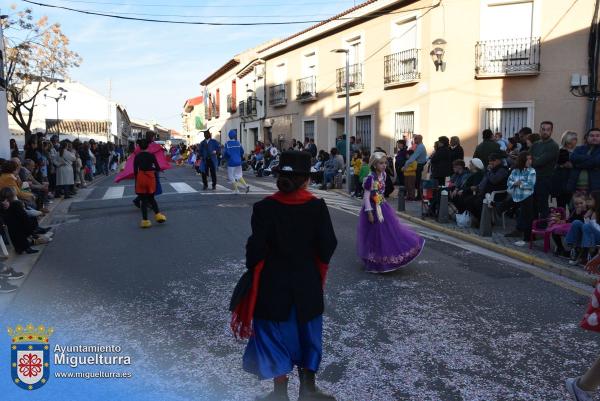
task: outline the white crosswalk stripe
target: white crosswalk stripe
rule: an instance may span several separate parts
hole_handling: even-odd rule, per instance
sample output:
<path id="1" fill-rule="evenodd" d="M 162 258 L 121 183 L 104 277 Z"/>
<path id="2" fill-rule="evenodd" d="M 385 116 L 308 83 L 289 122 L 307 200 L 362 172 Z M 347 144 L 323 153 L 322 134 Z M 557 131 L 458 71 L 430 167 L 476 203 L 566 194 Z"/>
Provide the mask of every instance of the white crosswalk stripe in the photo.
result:
<path id="1" fill-rule="evenodd" d="M 174 188 L 176 192 L 181 193 L 192 193 L 199 192 L 196 190 L 188 184 L 184 182 L 172 182 L 174 183 L 169 183 L 170 186 Z"/>
<path id="2" fill-rule="evenodd" d="M 104 200 L 109 199 L 118 199 L 122 198 L 125 190 L 125 186 L 117 186 L 113 187 L 109 187 L 104 195 L 102 199 Z"/>

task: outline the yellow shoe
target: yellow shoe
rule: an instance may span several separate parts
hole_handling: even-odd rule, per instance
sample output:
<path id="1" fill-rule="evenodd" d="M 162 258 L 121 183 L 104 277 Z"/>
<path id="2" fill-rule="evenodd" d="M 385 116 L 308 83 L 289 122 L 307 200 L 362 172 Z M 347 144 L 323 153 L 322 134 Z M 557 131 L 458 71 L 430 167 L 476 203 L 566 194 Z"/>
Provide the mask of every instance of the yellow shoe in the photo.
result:
<path id="1" fill-rule="evenodd" d="M 150 220 L 142 220 L 140 224 L 140 227 L 143 228 L 150 228 L 152 224 L 151 224 Z"/>
<path id="2" fill-rule="evenodd" d="M 158 223 L 162 223 L 166 222 L 167 219 L 165 215 L 161 213 L 156 213 L 155 216 L 155 218 Z"/>

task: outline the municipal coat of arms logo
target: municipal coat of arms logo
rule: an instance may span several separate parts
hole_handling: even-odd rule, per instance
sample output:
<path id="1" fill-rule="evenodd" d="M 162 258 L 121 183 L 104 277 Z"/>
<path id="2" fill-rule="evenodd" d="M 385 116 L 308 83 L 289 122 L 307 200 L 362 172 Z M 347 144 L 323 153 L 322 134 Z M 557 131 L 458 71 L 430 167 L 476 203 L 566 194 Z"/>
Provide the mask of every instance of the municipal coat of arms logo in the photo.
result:
<path id="1" fill-rule="evenodd" d="M 8 328 L 8 333 L 11 338 L 11 374 L 13 382 L 18 386 L 26 390 L 34 390 L 39 388 L 46 384 L 49 378 L 50 370 L 50 351 L 49 337 L 54 333 L 53 328 L 47 328 L 42 325 L 36 327 L 30 324 L 24 327 L 18 324 L 15 328 Z"/>

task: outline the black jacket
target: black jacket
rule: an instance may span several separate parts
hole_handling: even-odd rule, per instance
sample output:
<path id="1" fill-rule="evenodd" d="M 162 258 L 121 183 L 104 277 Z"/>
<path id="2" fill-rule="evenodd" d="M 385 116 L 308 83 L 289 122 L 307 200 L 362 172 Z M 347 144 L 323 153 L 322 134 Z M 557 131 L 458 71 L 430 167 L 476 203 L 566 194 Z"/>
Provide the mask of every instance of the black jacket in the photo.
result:
<path id="1" fill-rule="evenodd" d="M 328 264 L 337 245 L 337 242 L 327 207 L 323 200 L 315 199 L 300 205 L 287 205 L 268 198 L 254 204 L 251 222 L 252 233 L 247 242 L 246 249 L 246 267 L 251 270 L 264 258 L 265 263 L 261 276 L 254 318 L 275 321 L 284 321 L 288 319 L 292 306 L 295 305 L 299 322 L 304 323 L 322 314 L 324 310 L 323 293 L 321 278 L 316 261 L 317 256 L 323 263 Z"/>
<path id="2" fill-rule="evenodd" d="M 452 148 L 450 149 L 451 155 L 451 161 L 453 162 L 456 160 L 464 160 L 464 152 L 463 148 L 459 145 L 454 148 Z"/>
<path id="3" fill-rule="evenodd" d="M 444 146 L 440 146 L 434 153 L 430 158 L 431 166 L 431 176 L 435 178 L 441 178 L 450 176 L 452 173 L 452 167 L 451 152 L 450 148 Z"/>

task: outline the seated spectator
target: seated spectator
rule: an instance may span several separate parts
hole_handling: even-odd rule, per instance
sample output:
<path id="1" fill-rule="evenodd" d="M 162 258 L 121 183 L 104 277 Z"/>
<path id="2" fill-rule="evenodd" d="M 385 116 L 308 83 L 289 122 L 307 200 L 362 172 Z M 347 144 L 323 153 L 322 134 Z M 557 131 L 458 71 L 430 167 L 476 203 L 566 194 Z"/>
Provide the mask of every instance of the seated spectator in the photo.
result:
<path id="1" fill-rule="evenodd" d="M 454 160 L 452 164 L 453 174 L 450 178 L 450 183 L 449 188 L 451 191 L 449 195 L 451 199 L 458 194 L 458 191 L 463 190 L 468 178 L 471 174 L 466 167 L 464 160 Z"/>
<path id="2" fill-rule="evenodd" d="M 14 160 L 9 160 L 2 164 L 0 168 L 0 189 L 7 188 L 12 188 L 16 194 L 18 199 L 31 204 L 35 204 L 35 199 L 33 194 L 22 190 L 22 184 L 18 177 L 20 167 Z"/>
<path id="3" fill-rule="evenodd" d="M 583 221 L 573 221 L 565 239 L 565 241 L 571 249 L 571 259 L 569 263 L 573 265 L 578 264 L 586 264 L 589 257 L 590 249 L 600 244 L 600 191 L 592 191 L 587 206 L 589 210 L 585 213 Z"/>
<path id="4" fill-rule="evenodd" d="M 37 173 L 37 168 L 35 163 L 29 159 L 24 160 L 24 166 L 20 167 L 19 173 L 19 177 L 22 182 L 27 182 L 28 183 L 32 193 L 36 196 L 36 208 L 44 213 L 47 213 L 46 205 L 48 200 L 48 183 L 41 183 L 34 178 Z"/>
<path id="5" fill-rule="evenodd" d="M 481 160 L 485 166 L 489 161 L 489 157 L 491 154 L 500 152 L 500 146 L 494 139 L 493 132 L 489 129 L 485 129 L 482 133 L 483 140 L 476 148 L 473 158 L 477 158 Z"/>
<path id="6" fill-rule="evenodd" d="M 404 165 L 404 169 L 403 173 L 404 177 L 404 181 L 406 189 L 406 195 L 405 199 L 411 201 L 416 199 L 415 195 L 416 183 L 417 161 L 413 160 L 412 162 Z M 412 149 L 407 152 L 409 158 L 414 152 Z"/>
<path id="7" fill-rule="evenodd" d="M 454 205 L 459 213 L 463 213 L 473 197 L 476 196 L 477 189 L 484 176 L 484 171 L 483 173 L 484 165 L 480 159 L 472 159 L 469 163 L 468 174 L 469 174 L 462 185 L 462 188 L 458 189 L 452 196 L 450 200 Z"/>
<path id="8" fill-rule="evenodd" d="M 507 191 L 510 197 L 498 205 L 498 213 L 511 208 L 516 204 L 519 210 L 516 230 L 506 236 L 511 237 L 515 237 L 522 236 L 523 240 L 514 243 L 518 246 L 524 246 L 531 237 L 532 224 L 534 219 L 534 199 L 533 195 L 536 179 L 536 171 L 531 167 L 532 159 L 530 152 L 524 151 L 519 154 L 515 166 L 510 175 L 507 182 Z"/>
<path id="9" fill-rule="evenodd" d="M 587 210 L 587 197 L 581 194 L 574 194 L 572 201 L 574 206 L 573 210 L 566 221 L 560 221 L 560 216 L 552 216 L 554 223 L 552 226 L 552 239 L 556 246 L 555 255 L 560 256 L 570 256 L 568 251 L 565 248 L 563 244 L 562 237 L 568 233 L 573 222 L 578 221 L 583 222 Z"/>
<path id="10" fill-rule="evenodd" d="M 576 147 L 569 157 L 573 168 L 571 169 L 567 186 L 567 191 L 574 192 L 578 192 L 591 193 L 589 192 L 600 190 L 600 128 L 591 128 L 584 138 L 586 144 Z"/>
<path id="11" fill-rule="evenodd" d="M 323 176 L 325 167 L 325 163 L 329 158 L 329 154 L 321 149 L 318 154 L 316 163 L 311 169 L 311 180 L 312 184 L 316 186 L 320 186 L 323 182 L 324 178 Z"/>
<path id="12" fill-rule="evenodd" d="M 532 133 L 527 136 L 526 139 L 527 148 L 530 149 L 532 148 L 533 144 L 539 142 L 541 139 L 540 135 L 536 133 Z"/>
<path id="13" fill-rule="evenodd" d="M 508 170 L 503 164 L 502 154 L 492 153 L 489 157 L 488 167 L 480 184 L 478 185 L 476 195 L 471 199 L 467 206 L 467 209 L 476 220 L 479 221 L 483 206 L 483 201 L 486 196 L 496 191 L 505 191 L 507 188 L 507 181 L 509 174 Z M 503 200 L 507 195 L 503 193 L 490 200 L 493 202 L 497 202 Z"/>
<path id="14" fill-rule="evenodd" d="M 330 152 L 331 158 L 325 162 L 324 168 L 323 179 L 323 185 L 319 188 L 327 191 L 329 183 L 333 184 L 334 177 L 339 174 L 344 168 L 343 159 L 338 157 L 338 152 L 336 148 L 332 148 Z"/>
<path id="15" fill-rule="evenodd" d="M 17 199 L 16 192 L 10 187 L 0 188 L 0 214 L 7 227 L 12 244 L 17 254 L 21 254 L 24 252 L 28 254 L 36 253 L 39 251 L 30 247 L 34 244 L 44 244 L 50 242 L 50 237 L 43 236 L 42 234 L 38 234 L 37 220 L 28 216 L 23 206 L 22 202 Z"/>

